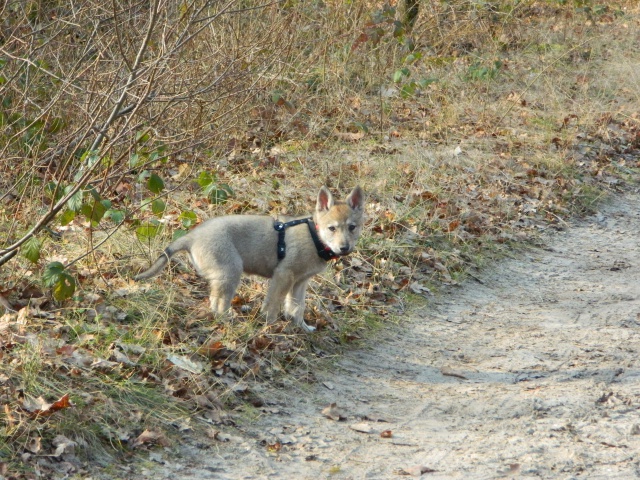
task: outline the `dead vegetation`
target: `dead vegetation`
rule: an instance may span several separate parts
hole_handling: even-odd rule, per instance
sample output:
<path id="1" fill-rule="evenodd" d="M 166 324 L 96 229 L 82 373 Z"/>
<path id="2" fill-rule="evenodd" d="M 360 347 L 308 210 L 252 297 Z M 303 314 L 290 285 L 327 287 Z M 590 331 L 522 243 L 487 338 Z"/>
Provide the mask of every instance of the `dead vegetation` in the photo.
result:
<path id="1" fill-rule="evenodd" d="M 4 314 L 0 319 L 1 474 L 31 477 L 34 471 L 81 472 L 84 459 L 95 460 L 160 443 L 208 423 L 232 422 L 266 403 L 249 381 L 310 382 L 316 358 L 333 354 L 399 314 L 407 297 L 426 297 L 443 282 L 451 284 L 549 226 L 561 229 L 566 216 L 588 212 L 601 197 L 635 179 L 640 145 L 638 106 L 638 12 L 634 2 L 472 2 L 424 2 L 410 32 L 393 5 L 356 2 L 297 3 L 207 2 L 114 2 L 104 9 L 101 2 L 5 2 L 0 27 L 0 161 L 7 172 L 0 181 L 0 297 Z M 255 320 L 265 283 L 247 278 L 233 304 L 238 321 L 217 323 L 208 312 L 206 289 L 189 268 L 180 267 L 149 284 L 135 285 L 129 280 L 176 234 L 215 214 L 309 212 L 320 184 L 342 192 L 359 182 L 368 194 L 368 226 L 357 254 L 332 268 L 311 287 L 307 320 L 321 330 L 309 338 L 282 325 L 266 330 Z"/>

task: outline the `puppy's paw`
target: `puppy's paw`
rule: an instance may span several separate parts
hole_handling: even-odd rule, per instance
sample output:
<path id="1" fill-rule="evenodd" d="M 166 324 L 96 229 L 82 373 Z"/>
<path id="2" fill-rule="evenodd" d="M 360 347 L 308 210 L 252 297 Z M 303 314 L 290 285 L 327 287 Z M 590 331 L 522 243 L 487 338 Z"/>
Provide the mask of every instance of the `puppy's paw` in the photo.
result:
<path id="1" fill-rule="evenodd" d="M 297 323 L 300 328 L 304 331 L 308 333 L 313 332 L 317 329 L 316 328 L 306 324 L 303 319 L 302 321 L 301 321 Z"/>

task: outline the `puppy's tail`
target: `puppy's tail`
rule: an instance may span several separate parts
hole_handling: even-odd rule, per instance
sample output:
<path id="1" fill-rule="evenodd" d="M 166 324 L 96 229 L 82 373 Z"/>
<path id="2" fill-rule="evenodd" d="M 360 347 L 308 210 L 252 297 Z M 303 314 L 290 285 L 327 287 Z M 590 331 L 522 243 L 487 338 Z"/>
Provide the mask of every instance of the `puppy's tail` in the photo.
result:
<path id="1" fill-rule="evenodd" d="M 191 245 L 188 235 L 180 238 L 169 245 L 148 270 L 140 273 L 133 278 L 137 281 L 150 278 L 151 278 L 159 274 L 166 265 L 171 257 L 176 253 L 180 251 L 189 250 Z"/>

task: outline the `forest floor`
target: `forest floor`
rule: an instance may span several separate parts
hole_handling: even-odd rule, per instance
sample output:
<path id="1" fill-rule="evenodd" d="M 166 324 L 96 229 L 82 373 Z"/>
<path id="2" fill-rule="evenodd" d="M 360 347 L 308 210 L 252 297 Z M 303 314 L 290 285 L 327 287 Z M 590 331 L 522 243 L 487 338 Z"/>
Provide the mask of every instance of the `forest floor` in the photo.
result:
<path id="1" fill-rule="evenodd" d="M 213 433 L 207 442 L 185 436 L 181 447 L 150 451 L 148 464 L 128 471 L 131 476 L 162 478 L 276 479 L 361 478 L 384 479 L 407 475 L 429 478 L 630 478 L 640 476 L 640 371 L 638 363 L 640 316 L 640 207 L 640 194 L 631 192 L 603 204 L 598 213 L 546 236 L 542 245 L 499 262 L 459 286 L 448 287 L 423 306 L 408 313 L 399 326 L 391 326 L 334 361 L 321 362 L 313 384 L 290 383 L 252 386 L 267 402 L 251 416 Z"/>

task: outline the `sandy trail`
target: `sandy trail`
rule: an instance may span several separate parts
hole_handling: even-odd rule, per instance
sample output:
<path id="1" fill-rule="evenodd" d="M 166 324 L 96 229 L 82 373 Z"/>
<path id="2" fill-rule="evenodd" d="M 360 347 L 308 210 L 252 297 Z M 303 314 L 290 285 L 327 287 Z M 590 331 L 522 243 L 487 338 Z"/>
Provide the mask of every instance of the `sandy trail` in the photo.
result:
<path id="1" fill-rule="evenodd" d="M 154 478 L 285 479 L 392 479 L 405 472 L 418 475 L 420 466 L 426 471 L 421 478 L 640 478 L 640 371 L 637 364 L 640 345 L 640 196 L 630 193 L 601 208 L 600 213 L 549 237 L 546 248 L 528 251 L 501 262 L 460 287 L 453 287 L 382 337 L 345 354 L 334 367 L 318 373 L 319 382 L 310 386 L 293 385 L 261 393 L 272 401 L 265 414 L 235 431 L 229 430 L 230 441 L 185 446 L 179 460 L 155 452 Z M 337 402 L 347 420 L 335 422 L 320 413 L 330 402 Z M 370 433 L 357 432 L 352 425 L 365 423 Z M 269 451 L 268 444 L 282 444 L 278 452 Z M 389 439 L 380 436 L 385 429 L 393 433 Z"/>

